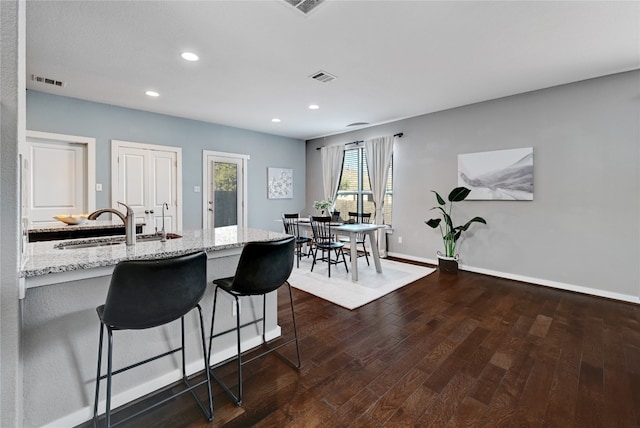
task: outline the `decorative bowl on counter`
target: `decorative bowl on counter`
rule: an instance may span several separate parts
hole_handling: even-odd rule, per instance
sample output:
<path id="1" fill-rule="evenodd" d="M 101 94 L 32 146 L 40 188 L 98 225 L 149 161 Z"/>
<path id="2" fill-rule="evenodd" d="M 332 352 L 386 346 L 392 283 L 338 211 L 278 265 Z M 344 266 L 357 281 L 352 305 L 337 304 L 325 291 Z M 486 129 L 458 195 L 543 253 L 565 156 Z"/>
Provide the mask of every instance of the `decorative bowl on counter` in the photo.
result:
<path id="1" fill-rule="evenodd" d="M 77 215 L 57 215 L 53 217 L 55 219 L 63 222 L 68 225 L 77 225 L 82 224 L 88 221 L 88 214 L 81 214 Z"/>

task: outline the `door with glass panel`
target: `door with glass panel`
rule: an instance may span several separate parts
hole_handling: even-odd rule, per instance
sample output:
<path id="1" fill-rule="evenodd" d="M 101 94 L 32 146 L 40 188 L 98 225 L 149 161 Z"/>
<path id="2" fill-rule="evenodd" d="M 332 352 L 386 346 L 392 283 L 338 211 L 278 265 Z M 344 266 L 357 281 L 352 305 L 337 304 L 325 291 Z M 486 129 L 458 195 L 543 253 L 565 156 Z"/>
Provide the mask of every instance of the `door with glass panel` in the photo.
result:
<path id="1" fill-rule="evenodd" d="M 246 226 L 246 206 L 245 202 L 246 188 L 246 156 L 223 153 L 205 152 L 206 166 L 206 175 L 204 197 L 203 227 L 212 228 L 230 226 Z"/>

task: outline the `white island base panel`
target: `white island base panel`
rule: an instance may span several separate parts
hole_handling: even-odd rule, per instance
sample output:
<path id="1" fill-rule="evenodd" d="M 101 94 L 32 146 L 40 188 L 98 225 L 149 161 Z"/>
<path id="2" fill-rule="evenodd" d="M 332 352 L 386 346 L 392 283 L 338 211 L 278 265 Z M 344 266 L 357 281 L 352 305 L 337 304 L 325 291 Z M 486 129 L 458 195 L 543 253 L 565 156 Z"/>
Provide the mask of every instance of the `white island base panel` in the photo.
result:
<path id="1" fill-rule="evenodd" d="M 78 425 L 92 418 L 99 333 L 99 322 L 95 308 L 105 302 L 110 279 L 109 267 L 83 268 L 82 273 L 66 271 L 48 274 L 46 280 L 40 276 L 26 277 L 25 297 L 22 302 L 24 405 L 24 427 L 69 427 Z M 136 399 L 181 379 L 181 355 L 177 353 L 115 376 L 113 380 L 112 409 Z M 149 330 L 115 331 L 113 365 L 115 370 L 180 346 L 180 321 Z M 197 310 L 193 310 L 185 319 L 187 374 L 194 374 L 203 371 L 202 355 Z M 208 251 L 207 278 L 209 284 L 215 279 L 234 275 L 242 248 L 239 246 L 218 251 Z M 211 364 L 215 364 L 234 356 L 236 352 L 235 334 L 228 334 L 214 339 Z M 220 293 L 216 318 L 216 333 L 235 327 L 235 317 L 232 313 L 232 300 Z M 280 336 L 280 329 L 277 323 L 277 294 L 271 293 L 267 298 L 267 339 Z M 243 298 L 241 313 L 243 323 L 262 317 L 262 297 Z M 201 302 L 208 347 L 208 341 L 213 301 L 213 284 L 209 286 Z M 242 330 L 243 349 L 249 349 L 261 344 L 260 323 Z M 104 412 L 106 384 L 103 380 L 101 387 L 100 413 Z M 106 344 L 103 348 L 103 375 L 106 371 Z M 270 235 L 269 240 L 278 238 Z"/>

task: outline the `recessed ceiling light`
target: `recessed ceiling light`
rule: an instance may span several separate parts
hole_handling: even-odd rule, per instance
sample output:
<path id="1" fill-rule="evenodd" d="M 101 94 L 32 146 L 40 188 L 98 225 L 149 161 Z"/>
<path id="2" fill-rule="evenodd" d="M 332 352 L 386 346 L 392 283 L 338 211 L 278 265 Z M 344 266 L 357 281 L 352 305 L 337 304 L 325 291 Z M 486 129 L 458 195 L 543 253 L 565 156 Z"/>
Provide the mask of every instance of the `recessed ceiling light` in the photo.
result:
<path id="1" fill-rule="evenodd" d="M 315 104 L 310 104 L 308 108 L 313 110 L 318 109 L 319 109 L 319 106 Z"/>
<path id="2" fill-rule="evenodd" d="M 145 92 L 146 95 L 152 97 L 158 97 L 159 95 L 159 93 L 155 91 L 149 90 Z"/>
<path id="3" fill-rule="evenodd" d="M 199 59 L 198 55 L 194 54 L 196 53 L 187 52 L 183 52 L 181 55 L 181 56 L 184 60 L 191 61 L 198 61 Z"/>
<path id="4" fill-rule="evenodd" d="M 274 118 L 273 117 L 272 122 L 277 123 L 281 122 L 282 121 L 278 118 Z"/>

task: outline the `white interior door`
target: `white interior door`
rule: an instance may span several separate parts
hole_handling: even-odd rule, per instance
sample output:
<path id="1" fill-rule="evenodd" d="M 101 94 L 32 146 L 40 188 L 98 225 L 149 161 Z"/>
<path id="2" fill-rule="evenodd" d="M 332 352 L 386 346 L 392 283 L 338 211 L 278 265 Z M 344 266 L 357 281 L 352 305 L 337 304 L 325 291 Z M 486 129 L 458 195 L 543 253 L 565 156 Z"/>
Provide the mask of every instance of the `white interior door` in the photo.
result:
<path id="1" fill-rule="evenodd" d="M 26 182 L 27 214 L 31 223 L 48 222 L 53 221 L 52 217 L 59 214 L 82 214 L 92 212 L 95 208 L 95 196 L 93 188 L 95 182 L 93 158 L 93 139 L 28 131 L 27 136 L 28 156 L 26 164 L 31 166 L 25 169 L 28 175 Z"/>
<path id="2" fill-rule="evenodd" d="M 203 197 L 203 227 L 210 228 L 236 225 L 246 227 L 247 223 L 246 184 L 247 164 L 248 156 L 224 153 L 204 151 L 203 157 L 205 177 L 203 177 L 204 186 Z"/>
<path id="3" fill-rule="evenodd" d="M 112 205 L 117 209 L 124 210 L 122 206 L 117 206 L 118 201 L 124 202 L 134 210 L 137 222 L 144 222 L 143 233 L 153 233 L 162 229 L 164 207 L 164 215 L 165 231 L 174 232 L 181 228 L 180 213 L 179 207 L 181 204 L 179 186 L 181 172 L 180 167 L 180 149 L 169 147 L 114 141 L 112 145 L 112 151 L 116 153 L 117 181 L 112 187 L 117 190 L 113 197 Z"/>
<path id="4" fill-rule="evenodd" d="M 152 224 L 158 231 L 162 230 L 163 222 L 163 208 L 164 210 L 164 224 L 166 232 L 176 231 L 177 201 L 177 152 L 166 151 L 151 150 L 147 153 L 150 166 L 150 176 L 149 183 L 151 187 L 149 192 L 150 198 L 150 205 L 151 216 L 154 220 Z"/>

